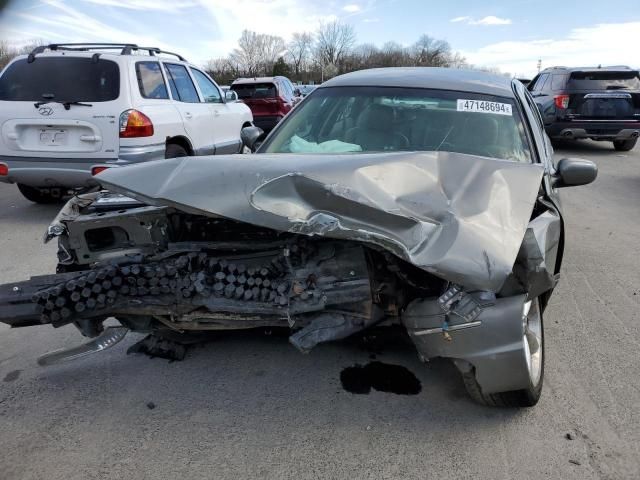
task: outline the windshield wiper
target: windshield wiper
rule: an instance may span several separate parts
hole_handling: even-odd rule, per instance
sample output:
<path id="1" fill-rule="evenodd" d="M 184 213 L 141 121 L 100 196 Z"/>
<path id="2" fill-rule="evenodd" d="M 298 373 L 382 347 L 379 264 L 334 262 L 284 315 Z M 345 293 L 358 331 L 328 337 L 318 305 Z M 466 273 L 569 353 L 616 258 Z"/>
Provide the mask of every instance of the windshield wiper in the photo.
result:
<path id="1" fill-rule="evenodd" d="M 46 101 L 41 101 L 34 103 L 34 107 L 37 108 L 41 107 L 43 105 L 51 103 L 58 103 L 63 105 L 66 110 L 70 110 L 71 105 L 91 107 L 94 105 L 77 101 L 68 101 L 48 100 L 44 100 Z"/>

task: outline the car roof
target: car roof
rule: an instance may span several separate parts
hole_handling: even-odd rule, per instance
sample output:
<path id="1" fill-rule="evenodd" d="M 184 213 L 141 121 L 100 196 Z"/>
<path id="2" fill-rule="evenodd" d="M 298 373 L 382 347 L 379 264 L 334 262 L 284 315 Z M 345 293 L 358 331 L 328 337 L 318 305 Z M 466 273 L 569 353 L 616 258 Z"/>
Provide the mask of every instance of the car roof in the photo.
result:
<path id="1" fill-rule="evenodd" d="M 507 97 L 513 97 L 512 80 L 509 78 L 478 71 L 448 68 L 428 67 L 396 67 L 392 68 L 381 68 L 362 70 L 338 76 L 318 86 L 319 89 L 324 88 L 348 86 L 375 86 L 437 89 L 470 92 Z"/>
<path id="2" fill-rule="evenodd" d="M 163 55 L 151 55 L 137 54 L 123 55 L 119 53 L 103 51 L 99 52 L 93 51 L 82 51 L 63 50 L 59 51 L 46 51 L 38 54 L 35 61 L 39 58 L 54 57 L 58 58 L 63 57 L 76 58 L 80 57 L 85 58 L 91 58 L 97 54 L 102 58 L 118 62 L 133 62 L 144 61 L 151 62 L 160 60 L 171 63 L 176 63 L 191 66 L 195 68 L 199 68 L 187 61 Z M 29 59 L 29 55 L 19 55 L 14 60 Z"/>
<path id="3" fill-rule="evenodd" d="M 257 77 L 243 78 L 239 78 L 233 81 L 232 85 L 241 84 L 263 83 L 267 83 L 271 82 L 272 83 L 277 80 L 285 79 L 287 77 L 277 76 L 272 76 L 266 77 Z"/>
<path id="4" fill-rule="evenodd" d="M 545 68 L 541 73 L 547 73 L 553 71 L 560 71 L 569 73 L 577 71 L 582 72 L 605 71 L 632 71 L 636 70 L 626 66 L 619 65 L 619 66 L 588 67 L 571 67 L 557 66 Z"/>

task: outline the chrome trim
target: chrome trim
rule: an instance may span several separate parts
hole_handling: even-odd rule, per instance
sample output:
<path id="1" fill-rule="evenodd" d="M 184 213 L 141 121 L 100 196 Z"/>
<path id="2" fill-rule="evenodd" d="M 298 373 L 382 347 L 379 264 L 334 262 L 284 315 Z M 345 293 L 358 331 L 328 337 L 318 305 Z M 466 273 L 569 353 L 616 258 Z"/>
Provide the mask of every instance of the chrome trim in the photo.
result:
<path id="1" fill-rule="evenodd" d="M 95 353 L 105 350 L 112 347 L 118 343 L 125 337 L 129 330 L 127 327 L 107 327 L 101 335 L 84 344 L 71 348 L 58 350 L 45 354 L 38 358 L 37 363 L 41 366 L 48 366 L 70 361 Z"/>
<path id="2" fill-rule="evenodd" d="M 441 333 L 447 331 L 454 331 L 461 330 L 469 328 L 481 326 L 482 322 L 480 321 L 475 321 L 473 322 L 456 325 L 449 326 L 445 328 L 441 327 L 433 328 L 422 330 L 414 331 L 412 334 L 418 336 L 423 335 L 427 335 L 437 333 Z"/>
<path id="3" fill-rule="evenodd" d="M 593 98 L 600 99 L 630 99 L 632 98 L 631 94 L 627 93 L 591 93 L 584 95 L 584 99 L 589 99 Z"/>

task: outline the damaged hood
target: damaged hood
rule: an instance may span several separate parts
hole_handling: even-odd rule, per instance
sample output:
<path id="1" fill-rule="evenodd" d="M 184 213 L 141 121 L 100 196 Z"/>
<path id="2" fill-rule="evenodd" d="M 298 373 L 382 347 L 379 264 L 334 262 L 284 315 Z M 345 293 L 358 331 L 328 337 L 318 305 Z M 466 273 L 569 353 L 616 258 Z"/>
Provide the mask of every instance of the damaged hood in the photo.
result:
<path id="1" fill-rule="evenodd" d="M 418 267 L 449 281 L 471 288 L 498 291 L 511 271 L 526 230 L 538 192 L 543 172 L 543 166 L 447 152 L 396 152 L 389 153 L 328 155 L 324 154 L 271 154 L 189 157 L 161 160 L 103 171 L 97 178 L 104 187 L 153 205 L 170 206 L 193 213 L 219 216 L 281 231 L 359 241 L 377 245 Z"/>

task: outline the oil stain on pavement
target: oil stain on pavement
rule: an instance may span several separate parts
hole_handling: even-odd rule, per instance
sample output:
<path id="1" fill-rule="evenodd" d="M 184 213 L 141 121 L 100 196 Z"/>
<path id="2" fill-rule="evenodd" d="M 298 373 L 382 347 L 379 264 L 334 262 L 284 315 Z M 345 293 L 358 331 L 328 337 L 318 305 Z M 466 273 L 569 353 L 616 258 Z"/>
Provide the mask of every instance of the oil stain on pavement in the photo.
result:
<path id="1" fill-rule="evenodd" d="M 405 366 L 389 364 L 375 361 L 363 366 L 358 364 L 346 368 L 341 372 L 340 377 L 343 388 L 347 391 L 354 394 L 369 394 L 372 389 L 379 391 L 403 395 L 415 395 L 421 392 L 421 384 L 417 377 L 409 370 Z"/>
<path id="2" fill-rule="evenodd" d="M 4 382 L 9 382 L 17 380 L 19 378 L 21 371 L 22 370 L 15 370 L 6 374 L 6 376 L 4 378 Z"/>

